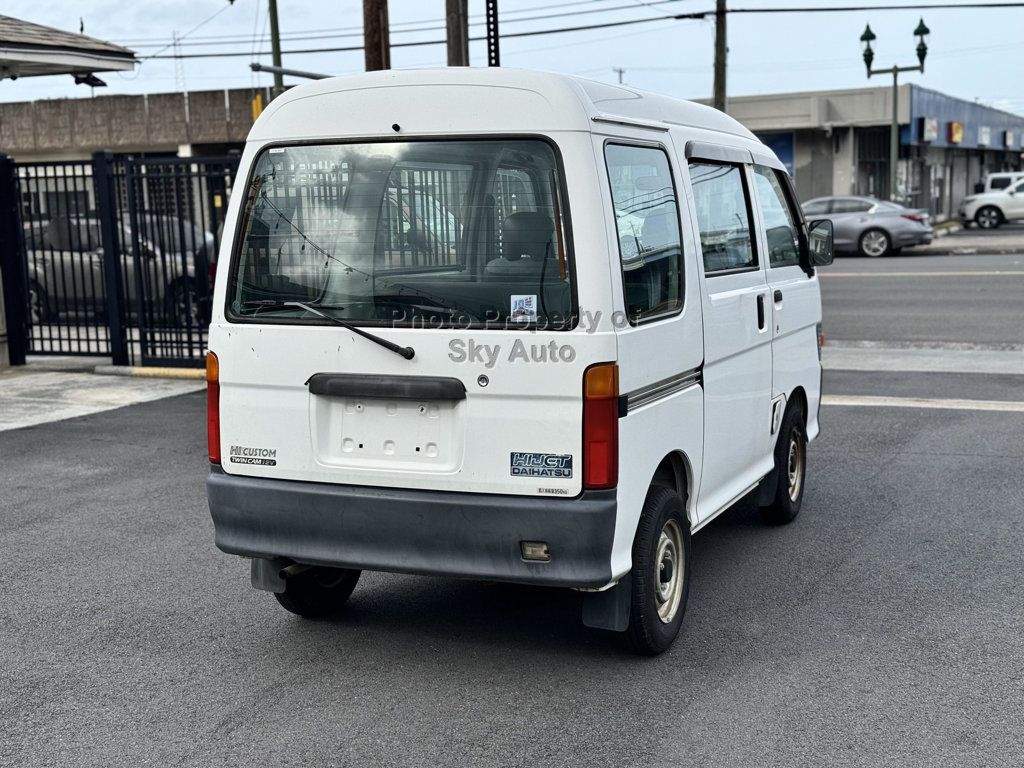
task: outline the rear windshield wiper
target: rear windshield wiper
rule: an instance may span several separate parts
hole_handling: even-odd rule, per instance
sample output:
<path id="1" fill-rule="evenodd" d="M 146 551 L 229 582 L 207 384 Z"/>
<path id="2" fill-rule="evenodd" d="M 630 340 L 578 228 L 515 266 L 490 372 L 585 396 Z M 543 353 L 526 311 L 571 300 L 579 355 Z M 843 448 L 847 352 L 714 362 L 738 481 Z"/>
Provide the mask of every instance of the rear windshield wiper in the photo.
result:
<path id="1" fill-rule="evenodd" d="M 241 308 L 246 309 L 251 308 L 257 312 L 262 309 L 287 309 L 298 308 L 334 323 L 393 352 L 410 361 L 416 354 L 412 347 L 403 347 L 351 324 L 346 321 L 325 313 L 320 309 L 344 309 L 344 306 L 336 305 L 312 304 L 294 301 L 264 300 L 242 301 Z"/>

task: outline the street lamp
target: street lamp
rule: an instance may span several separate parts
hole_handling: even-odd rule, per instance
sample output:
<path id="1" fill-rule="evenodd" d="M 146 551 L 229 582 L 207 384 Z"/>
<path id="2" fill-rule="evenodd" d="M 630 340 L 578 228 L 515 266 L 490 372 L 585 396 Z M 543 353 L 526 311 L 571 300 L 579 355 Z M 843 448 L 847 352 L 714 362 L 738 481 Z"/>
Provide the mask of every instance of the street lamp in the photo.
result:
<path id="1" fill-rule="evenodd" d="M 896 198 L 899 134 L 898 111 L 898 73 L 903 72 L 918 71 L 924 73 L 924 64 L 928 49 L 926 39 L 930 35 L 930 31 L 921 18 L 913 34 L 919 38 L 916 51 L 919 64 L 915 66 L 894 66 L 890 68 L 876 70 L 872 68 L 874 53 L 871 44 L 877 38 L 868 24 L 860 37 L 863 49 L 863 55 L 868 77 L 880 74 L 891 74 L 893 79 L 892 102 L 892 118 L 890 142 L 890 198 Z"/>

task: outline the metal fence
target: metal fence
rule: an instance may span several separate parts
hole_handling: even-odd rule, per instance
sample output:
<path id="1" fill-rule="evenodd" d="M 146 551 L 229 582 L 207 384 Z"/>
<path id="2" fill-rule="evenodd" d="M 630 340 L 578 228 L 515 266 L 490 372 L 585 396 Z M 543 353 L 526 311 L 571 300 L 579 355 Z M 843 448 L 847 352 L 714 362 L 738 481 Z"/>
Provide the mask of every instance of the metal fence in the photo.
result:
<path id="1" fill-rule="evenodd" d="M 238 157 L 154 158 L 118 157 L 99 152 L 89 161 L 15 163 L 0 157 L 0 227 L 5 245 L 0 254 L 4 270 L 5 294 L 13 363 L 18 354 L 109 355 L 115 364 L 201 366 L 205 352 L 214 270 L 227 204 L 238 163 Z"/>

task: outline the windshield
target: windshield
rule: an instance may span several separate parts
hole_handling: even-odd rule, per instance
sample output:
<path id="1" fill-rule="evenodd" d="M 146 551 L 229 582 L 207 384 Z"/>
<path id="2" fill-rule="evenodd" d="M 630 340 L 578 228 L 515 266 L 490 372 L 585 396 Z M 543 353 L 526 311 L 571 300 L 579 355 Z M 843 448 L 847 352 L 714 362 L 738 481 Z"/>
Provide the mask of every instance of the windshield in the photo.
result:
<path id="1" fill-rule="evenodd" d="M 301 302 L 329 307 L 332 316 L 359 324 L 443 327 L 569 327 L 573 313 L 570 255 L 563 227 L 556 156 L 551 146 L 540 139 L 392 142 L 269 148 L 258 157 L 244 203 L 242 241 L 229 290 L 230 315 L 235 319 L 255 316 L 293 322 L 324 322 L 284 302 Z"/>

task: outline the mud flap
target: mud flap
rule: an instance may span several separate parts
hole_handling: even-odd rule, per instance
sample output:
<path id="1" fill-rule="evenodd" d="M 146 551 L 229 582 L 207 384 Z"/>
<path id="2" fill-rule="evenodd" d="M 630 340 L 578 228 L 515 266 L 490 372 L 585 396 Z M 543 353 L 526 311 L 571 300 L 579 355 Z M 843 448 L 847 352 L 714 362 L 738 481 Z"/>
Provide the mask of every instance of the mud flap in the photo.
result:
<path id="1" fill-rule="evenodd" d="M 251 562 L 251 584 L 254 589 L 279 593 L 284 593 L 286 589 L 285 581 L 280 574 L 281 569 L 287 565 L 288 561 L 278 558 L 271 559 L 253 558 Z"/>
<path id="2" fill-rule="evenodd" d="M 582 611 L 582 622 L 586 627 L 622 632 L 628 628 L 630 616 L 631 602 L 631 574 L 627 574 L 614 585 L 605 591 L 585 593 Z"/>

